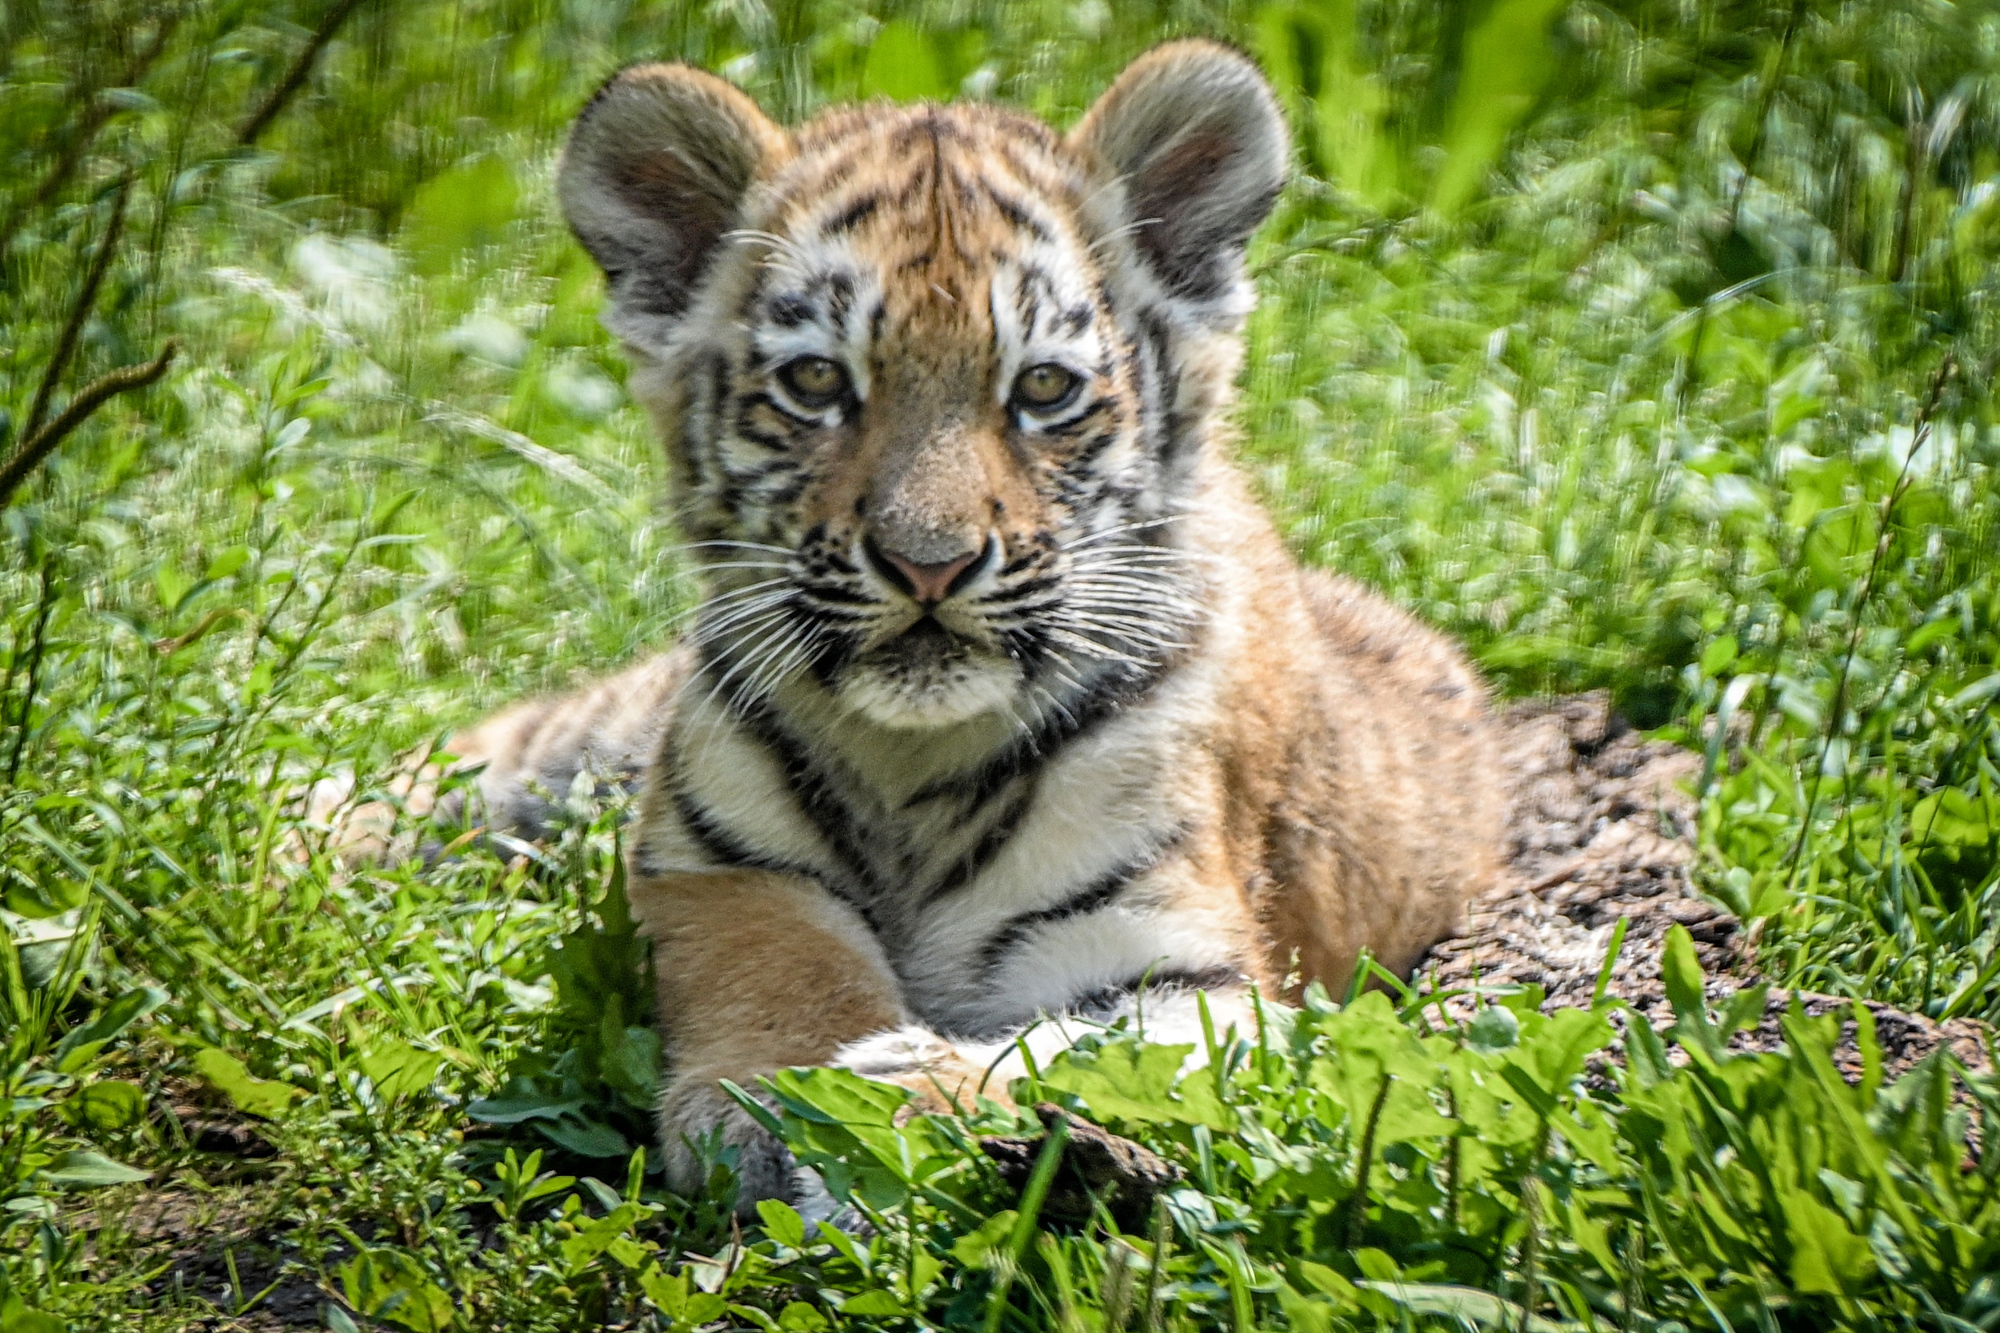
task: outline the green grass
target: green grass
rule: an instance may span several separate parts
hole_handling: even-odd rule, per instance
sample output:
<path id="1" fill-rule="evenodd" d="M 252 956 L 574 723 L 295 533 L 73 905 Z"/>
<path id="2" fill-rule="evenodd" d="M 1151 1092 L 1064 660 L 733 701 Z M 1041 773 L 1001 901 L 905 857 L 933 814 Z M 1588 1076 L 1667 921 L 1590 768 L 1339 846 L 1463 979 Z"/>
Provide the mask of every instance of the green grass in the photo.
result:
<path id="1" fill-rule="evenodd" d="M 1612 1011 L 1545 1019 L 1518 996 L 1461 1031 L 1380 1001 L 1312 1006 L 1176 1090 L 1159 1050 L 1103 1033 L 1021 1092 L 1060 1100 L 1151 1145 L 1189 1177 L 1135 1232 L 1055 1226 L 1016 1202 L 966 1136 L 1024 1129 L 1000 1110 L 887 1125 L 888 1094 L 824 1074 L 786 1085 L 786 1131 L 878 1215 L 874 1239 L 807 1238 L 783 1209 L 733 1231 L 726 1162 L 705 1199 L 664 1196 L 638 1156 L 659 1057 L 614 874 L 616 812 L 584 807 L 556 846 L 343 878 L 284 796 L 321 771 L 369 778 L 490 706 L 613 666 L 663 639 L 690 598 L 658 503 L 659 453 L 596 317 L 602 285 L 555 215 L 548 174 L 563 125 L 599 78 L 628 59 L 681 56 L 727 72 L 786 117 L 853 95 L 1002 97 L 1066 124 L 1129 56 L 1173 31 L 1224 35 L 1258 51 L 1294 113 L 1300 172 L 1260 241 L 1241 449 L 1303 556 L 1358 575 L 1463 638 L 1508 692 L 1608 688 L 1633 718 L 1703 751 L 1700 881 L 1752 925 L 1763 978 L 1944 1015 L 2000 1019 L 2000 483 L 1992 381 L 2000 355 L 2000 9 L 1920 3 L 1106 3 L 674 4 L 517 0 L 359 4 L 252 145 L 239 138 L 339 4 L 99 1 L 0 8 L 0 465 L 95 377 L 179 349 L 157 385 L 110 398 L 0 508 L 0 1330 L 221 1326 L 258 1297 L 272 1253 L 339 1301 L 324 1318 L 397 1327 L 1188 1328 L 1573 1325 L 1596 1328 L 2000 1327 L 1995 1153 L 1962 1171 L 1968 1112 L 2000 1134 L 1994 1089 L 1936 1063 L 1891 1086 L 1837 1084 L 1809 1019 L 1782 1056 L 1724 1057 L 1712 1015 L 1679 983 L 1676 1063 L 1638 1041 L 1603 1073 Z M 234 1277 L 191 1278 L 138 1223 L 163 1194 L 244 1255 Z M 252 1118 L 277 1154 L 242 1160 L 206 1152 L 184 1112 Z"/>

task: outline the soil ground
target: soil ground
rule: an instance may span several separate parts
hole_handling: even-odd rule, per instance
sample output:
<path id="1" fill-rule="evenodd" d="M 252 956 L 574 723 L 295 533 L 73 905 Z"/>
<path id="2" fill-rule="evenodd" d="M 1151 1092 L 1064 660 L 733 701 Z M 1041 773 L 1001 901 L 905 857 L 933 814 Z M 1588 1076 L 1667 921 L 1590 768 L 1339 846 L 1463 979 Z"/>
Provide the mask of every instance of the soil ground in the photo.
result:
<path id="1" fill-rule="evenodd" d="M 1464 934 L 1439 944 L 1418 967 L 1418 979 L 1428 991 L 1540 984 L 1552 1005 L 1589 1005 L 1618 919 L 1630 922 L 1607 989 L 1660 1028 L 1672 1023 L 1660 971 L 1662 944 L 1671 925 L 1683 925 L 1694 940 L 1714 998 L 1752 981 L 1753 946 L 1735 918 L 1697 892 L 1688 873 L 1694 857 L 1696 804 L 1688 788 L 1702 759 L 1678 746 L 1644 739 L 1611 710 L 1604 694 L 1518 702 L 1503 715 L 1506 761 L 1513 776 L 1507 871 L 1494 891 L 1473 903 Z M 1972 1069 L 1988 1068 L 1984 1029 L 1967 1019 L 1944 1023 L 1870 1003 L 1889 1078 L 1945 1044 Z M 1769 1050 L 1782 1040 L 1779 1020 L 1790 1004 L 1791 992 L 1772 990 L 1762 1023 L 1735 1039 L 1740 1048 Z M 1809 1015 L 1853 1012 L 1850 1001 L 1803 991 L 1799 997 Z M 1835 1061 L 1850 1078 L 1859 1078 L 1861 1065 L 1849 1020 Z"/>

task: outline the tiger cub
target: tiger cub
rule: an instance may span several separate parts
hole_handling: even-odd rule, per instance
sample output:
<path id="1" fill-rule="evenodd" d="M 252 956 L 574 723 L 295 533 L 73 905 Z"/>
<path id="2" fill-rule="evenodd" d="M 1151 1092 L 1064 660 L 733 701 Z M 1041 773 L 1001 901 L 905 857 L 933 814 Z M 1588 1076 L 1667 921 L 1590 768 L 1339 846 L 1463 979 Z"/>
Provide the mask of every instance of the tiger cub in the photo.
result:
<path id="1" fill-rule="evenodd" d="M 1502 802 L 1482 686 L 1453 646 L 1356 585 L 1296 566 L 1229 456 L 1228 414 L 1251 294 L 1242 257 L 1287 173 L 1286 126 L 1259 71 L 1227 47 L 1181 40 L 1137 59 L 1068 134 L 994 105 L 868 105 L 839 109 L 788 132 L 727 83 L 686 66 L 642 65 L 613 77 L 577 120 L 557 177 L 568 220 L 609 280 L 608 324 L 630 350 L 633 389 L 665 431 L 676 517 L 700 564 L 706 599 L 682 644 L 569 700 L 524 705 L 458 738 L 452 752 L 478 764 L 487 820 L 530 835 L 578 773 L 644 775 L 628 870 L 632 905 L 655 939 L 660 1012 L 674 1075 L 660 1117 L 673 1182 L 699 1186 L 698 1141 L 735 1148 L 745 1209 L 762 1197 L 824 1196 L 720 1089 L 786 1066 L 835 1063 L 942 1100 L 998 1093 L 1021 1068 L 1012 1041 L 1059 1046 L 1074 1027 L 1133 1014 L 1155 1040 L 1182 1040 L 1205 988 L 1221 1022 L 1251 1023 L 1250 987 L 1276 997 L 1306 978 L 1346 987 L 1362 950 L 1405 972 L 1495 874 Z"/>

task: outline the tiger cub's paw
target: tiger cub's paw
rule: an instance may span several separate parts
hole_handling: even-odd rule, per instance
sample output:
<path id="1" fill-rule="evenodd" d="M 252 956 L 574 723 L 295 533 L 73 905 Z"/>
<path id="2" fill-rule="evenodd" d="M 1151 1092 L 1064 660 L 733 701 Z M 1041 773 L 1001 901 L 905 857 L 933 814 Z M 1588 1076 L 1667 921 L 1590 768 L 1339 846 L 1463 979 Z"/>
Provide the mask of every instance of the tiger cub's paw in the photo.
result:
<path id="1" fill-rule="evenodd" d="M 981 1096 L 1007 1104 L 1009 1082 L 1024 1071 L 1011 1042 L 972 1044 L 953 1042 L 923 1027 L 909 1025 L 878 1033 L 842 1047 L 830 1063 L 870 1079 L 897 1084 L 918 1094 L 908 1113 L 970 1111 Z"/>

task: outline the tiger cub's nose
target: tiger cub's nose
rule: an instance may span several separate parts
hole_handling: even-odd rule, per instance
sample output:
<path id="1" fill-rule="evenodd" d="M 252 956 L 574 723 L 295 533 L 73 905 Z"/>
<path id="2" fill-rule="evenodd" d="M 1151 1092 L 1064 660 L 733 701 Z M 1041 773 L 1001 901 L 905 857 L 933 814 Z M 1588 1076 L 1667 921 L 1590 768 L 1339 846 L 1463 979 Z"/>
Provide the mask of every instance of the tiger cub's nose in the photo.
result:
<path id="1" fill-rule="evenodd" d="M 872 537 L 865 542 L 864 549 L 871 562 L 886 580 L 918 601 L 927 611 L 957 591 L 986 563 L 986 557 L 997 547 L 997 537 L 990 535 L 979 549 L 966 551 L 941 561 L 920 561 L 881 546 Z"/>

